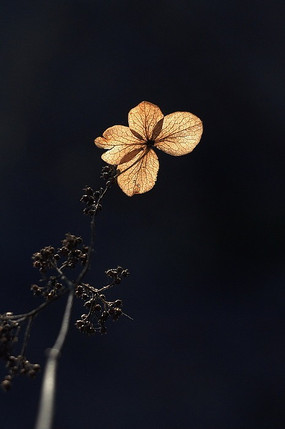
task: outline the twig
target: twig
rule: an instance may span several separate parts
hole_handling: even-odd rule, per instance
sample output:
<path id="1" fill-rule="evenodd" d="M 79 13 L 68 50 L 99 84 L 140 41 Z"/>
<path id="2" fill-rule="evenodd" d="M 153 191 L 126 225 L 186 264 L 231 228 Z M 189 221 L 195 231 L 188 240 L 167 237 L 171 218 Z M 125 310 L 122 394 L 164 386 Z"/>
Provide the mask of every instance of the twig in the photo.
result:
<path id="1" fill-rule="evenodd" d="M 21 351 L 20 355 L 23 356 L 25 355 L 27 344 L 30 334 L 33 318 L 35 316 L 29 316 L 27 324 L 24 337 Z"/>
<path id="2" fill-rule="evenodd" d="M 5 320 L 15 320 L 18 322 L 20 322 L 26 320 L 27 318 L 35 316 L 38 313 L 47 306 L 59 298 L 66 293 L 66 290 L 64 290 L 61 294 L 54 297 L 50 300 L 44 302 L 34 309 L 29 312 L 21 314 L 18 314 L 14 315 L 14 314 L 7 316 L 5 314 L 0 316 L 0 319 Z"/>

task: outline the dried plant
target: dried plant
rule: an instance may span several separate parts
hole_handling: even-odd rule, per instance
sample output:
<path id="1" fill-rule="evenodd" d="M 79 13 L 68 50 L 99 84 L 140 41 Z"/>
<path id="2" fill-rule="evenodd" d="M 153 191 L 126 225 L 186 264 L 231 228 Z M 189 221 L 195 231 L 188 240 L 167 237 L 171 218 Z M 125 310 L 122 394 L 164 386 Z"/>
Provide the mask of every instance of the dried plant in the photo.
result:
<path id="1" fill-rule="evenodd" d="M 31 292 L 43 301 L 31 311 L 21 314 L 14 314 L 10 311 L 0 314 L 0 357 L 6 365 L 7 373 L 2 382 L 2 387 L 6 392 L 10 389 L 15 378 L 20 375 L 36 376 L 40 369 L 40 365 L 29 361 L 26 354 L 32 323 L 37 315 L 57 300 L 67 296 L 66 304 L 61 326 L 55 343 L 49 350 L 43 377 L 41 397 L 36 425 L 36 429 L 52 429 L 56 384 L 56 372 L 58 360 L 69 328 L 74 297 L 81 300 L 84 311 L 75 322 L 76 329 L 87 335 L 106 334 L 108 321 L 116 321 L 123 316 L 130 318 L 123 310 L 122 299 L 108 300 L 107 296 L 110 289 L 120 284 L 129 274 L 128 269 L 120 266 L 108 269 L 105 273 L 109 280 L 107 284 L 99 288 L 84 281 L 88 272 L 94 247 L 95 220 L 102 207 L 103 200 L 110 187 L 116 182 L 127 195 L 141 194 L 150 190 L 154 186 L 159 168 L 158 158 L 154 150 L 156 148 L 175 156 L 183 155 L 192 151 L 199 142 L 202 134 L 202 121 L 190 112 L 177 112 L 164 116 L 158 106 L 148 102 L 143 102 L 129 111 L 129 127 L 116 125 L 107 129 L 102 136 L 95 139 L 95 145 L 107 150 L 101 158 L 109 164 L 102 168 L 101 177 L 105 183 L 98 191 L 87 185 L 83 190 L 81 201 L 84 206 L 83 213 L 90 218 L 90 241 L 85 245 L 81 237 L 66 233 L 59 247 L 47 246 L 32 255 L 33 267 L 39 270 L 40 276 L 38 283 L 31 286 Z"/>

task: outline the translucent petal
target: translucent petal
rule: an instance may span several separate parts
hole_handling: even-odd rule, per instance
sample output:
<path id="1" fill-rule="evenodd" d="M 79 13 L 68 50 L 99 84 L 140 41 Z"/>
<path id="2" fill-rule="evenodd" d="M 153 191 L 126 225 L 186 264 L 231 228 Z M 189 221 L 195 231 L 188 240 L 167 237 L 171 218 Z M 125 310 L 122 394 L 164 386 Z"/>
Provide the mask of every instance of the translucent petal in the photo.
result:
<path id="1" fill-rule="evenodd" d="M 131 144 L 142 143 L 131 131 L 127 126 L 116 125 L 109 128 L 103 133 L 103 137 L 99 137 L 95 139 L 94 143 L 100 148 L 105 149 L 110 149 L 115 146 L 120 145 L 127 145 Z"/>
<path id="2" fill-rule="evenodd" d="M 94 141 L 95 145 L 100 148 L 103 149 L 108 149 L 113 146 L 109 144 L 107 140 L 102 137 L 97 137 Z"/>
<path id="3" fill-rule="evenodd" d="M 189 112 L 175 112 L 164 117 L 162 129 L 155 143 L 155 147 L 173 156 L 180 156 L 191 152 L 200 141 L 203 130 L 202 121 L 195 115 Z"/>
<path id="4" fill-rule="evenodd" d="M 155 184 L 159 167 L 159 162 L 157 156 L 153 150 L 145 148 L 143 152 L 139 153 L 130 161 L 119 166 L 118 169 L 122 173 L 118 176 L 117 180 L 118 184 L 124 193 L 125 193 L 129 196 L 133 196 L 135 194 L 141 194 L 146 192 L 150 190 Z"/>
<path id="5" fill-rule="evenodd" d="M 133 159 L 138 153 L 142 153 L 143 150 L 145 145 L 117 145 L 112 148 L 106 152 L 101 156 L 102 159 L 109 164 L 116 165 L 118 165 L 122 163 L 125 163 Z"/>
<path id="6" fill-rule="evenodd" d="M 158 121 L 160 121 L 164 116 L 158 106 L 146 101 L 143 101 L 134 108 L 130 110 L 128 117 L 129 127 L 136 133 L 141 136 L 145 140 L 151 140 L 154 129 Z"/>

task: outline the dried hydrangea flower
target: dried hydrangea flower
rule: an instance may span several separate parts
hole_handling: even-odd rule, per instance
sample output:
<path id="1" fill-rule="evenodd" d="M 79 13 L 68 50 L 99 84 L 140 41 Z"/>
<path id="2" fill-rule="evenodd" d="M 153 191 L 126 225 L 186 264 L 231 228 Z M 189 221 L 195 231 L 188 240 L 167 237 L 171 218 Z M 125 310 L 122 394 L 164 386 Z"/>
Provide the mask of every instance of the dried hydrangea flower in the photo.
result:
<path id="1" fill-rule="evenodd" d="M 109 164 L 116 165 L 119 174 L 117 180 L 119 185 L 123 192 L 130 196 L 137 194 L 141 194 L 152 189 L 156 181 L 159 165 L 158 158 L 154 150 L 154 147 L 174 156 L 180 156 L 190 153 L 200 141 L 203 130 L 202 121 L 196 116 L 189 112 L 177 112 L 164 116 L 159 107 L 149 102 L 143 101 L 134 108 L 130 110 L 128 117 L 129 127 L 118 125 L 113 126 L 109 128 L 103 133 L 103 137 L 99 137 L 95 139 L 95 144 L 100 148 L 108 150 L 102 155 L 102 159 Z"/>

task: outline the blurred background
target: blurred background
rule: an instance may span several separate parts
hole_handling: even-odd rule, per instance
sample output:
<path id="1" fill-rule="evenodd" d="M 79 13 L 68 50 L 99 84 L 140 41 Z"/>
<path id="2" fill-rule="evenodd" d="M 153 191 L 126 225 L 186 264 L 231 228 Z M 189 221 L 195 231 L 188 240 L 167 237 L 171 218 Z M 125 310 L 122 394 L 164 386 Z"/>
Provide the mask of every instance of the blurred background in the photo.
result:
<path id="1" fill-rule="evenodd" d="M 63 0 L 59 1 L 14 1 L 1 3 L 1 138 L 0 142 L 1 180 L 1 269 L 0 311 L 26 312 L 42 302 L 33 296 L 28 288 L 40 278 L 31 263 L 31 254 L 47 245 L 59 246 L 67 231 L 88 238 L 89 219 L 81 214 L 80 193 L 84 185 L 100 187 L 101 151 L 92 142 L 108 127 L 117 124 L 127 125 L 127 112 L 144 99 L 157 104 L 165 115 L 177 111 L 189 111 L 203 119 L 204 132 L 201 142 L 190 155 L 175 158 L 159 151 L 160 167 L 157 183 L 151 192 L 129 198 L 116 186 L 111 189 L 97 222 L 96 245 L 93 263 L 87 281 L 98 287 L 106 283 L 104 270 L 121 265 L 129 269 L 131 275 L 109 295 L 109 299 L 122 298 L 125 310 L 134 320 L 122 319 L 109 326 L 108 335 L 89 337 L 80 334 L 73 324 L 83 311 L 79 302 L 75 303 L 72 324 L 59 367 L 55 429 L 70 429 L 103 427 L 113 429 L 283 429 L 285 425 L 284 268 L 284 18 L 285 6 L 283 1 L 142 1 Z M 0 392 L 1 426 L 10 429 L 34 427 L 41 381 L 40 374 L 35 380 L 17 379 L 9 393 Z M 27 353 L 31 361 L 45 363 L 45 349 L 53 344 L 60 324 L 64 303 L 56 303 L 37 317 Z"/>

